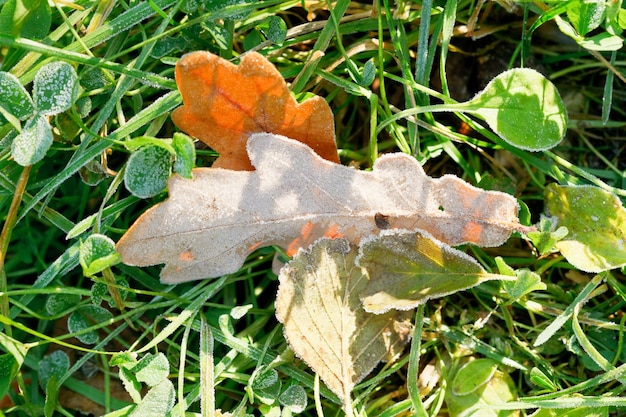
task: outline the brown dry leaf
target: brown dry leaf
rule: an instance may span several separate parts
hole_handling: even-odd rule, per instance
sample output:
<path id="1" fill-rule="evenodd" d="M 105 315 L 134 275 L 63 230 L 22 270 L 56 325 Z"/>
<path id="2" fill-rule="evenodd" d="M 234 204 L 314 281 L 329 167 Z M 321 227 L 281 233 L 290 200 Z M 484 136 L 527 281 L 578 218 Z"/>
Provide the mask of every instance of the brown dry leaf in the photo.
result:
<path id="1" fill-rule="evenodd" d="M 170 198 L 142 215 L 116 245 L 123 262 L 132 265 L 145 266 L 166 263 L 161 275 L 162 282 L 175 283 L 218 276 L 236 272 L 250 253 L 260 247 L 275 245 L 296 250 L 298 246 L 305 247 L 321 236 L 345 237 L 355 244 L 361 237 L 378 234 L 377 213 L 384 214 L 386 227 L 427 231 L 437 239 L 454 246 L 468 242 L 483 246 L 496 246 L 502 244 L 513 230 L 522 228 L 517 219 L 518 206 L 515 198 L 504 193 L 480 190 L 449 174 L 438 179 L 429 178 L 415 159 L 403 153 L 385 155 L 377 160 L 371 172 L 360 171 L 324 160 L 305 145 L 297 141 L 271 134 L 254 134 L 248 141 L 248 152 L 256 171 L 233 171 L 213 168 L 195 169 L 191 181 L 175 175 L 169 181 Z"/>
<path id="2" fill-rule="evenodd" d="M 356 248 L 351 248 L 346 239 L 320 239 L 308 251 L 300 250 L 293 260 L 281 269 L 276 304 L 277 319 L 284 324 L 285 335 L 295 353 L 315 371 L 329 388 L 342 399 L 346 408 L 350 408 L 350 392 L 381 360 L 390 361 L 400 354 L 404 346 L 408 342 L 412 328 L 410 321 L 412 313 L 393 311 L 378 315 L 368 313 L 363 309 L 359 296 L 369 282 L 365 269 L 355 266 Z"/>
<path id="3" fill-rule="evenodd" d="M 212 166 L 235 170 L 252 170 L 245 146 L 250 134 L 268 132 L 287 136 L 307 144 L 321 156 L 330 161 L 339 162 L 334 134 L 334 121 L 332 111 L 323 98 L 316 96 L 298 104 L 291 94 L 284 80 L 276 68 L 263 56 L 254 52 L 246 53 L 238 66 L 208 52 L 198 51 L 183 56 L 176 65 L 176 80 L 185 105 L 174 110 L 171 118 L 180 129 L 204 142 L 221 155 Z"/>

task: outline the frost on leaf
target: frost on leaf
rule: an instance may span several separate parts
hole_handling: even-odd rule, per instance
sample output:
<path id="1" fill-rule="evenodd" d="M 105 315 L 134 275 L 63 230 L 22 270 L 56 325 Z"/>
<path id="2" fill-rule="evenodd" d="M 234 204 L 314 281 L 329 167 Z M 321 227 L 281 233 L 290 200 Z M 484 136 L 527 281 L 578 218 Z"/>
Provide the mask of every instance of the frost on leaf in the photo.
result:
<path id="1" fill-rule="evenodd" d="M 118 243 L 117 248 L 126 264 L 144 266 L 166 263 L 161 275 L 162 282 L 174 283 L 219 276 L 236 272 L 250 253 L 260 247 L 276 245 L 295 253 L 299 247 L 306 247 L 321 236 L 345 237 L 355 244 L 363 237 L 379 233 L 377 214 L 385 215 L 385 227 L 427 231 L 436 238 L 451 245 L 473 243 L 482 246 L 498 246 L 508 238 L 512 230 L 520 229 L 517 216 L 518 204 L 512 196 L 498 192 L 480 190 L 449 174 L 438 179 L 429 178 L 415 159 L 403 153 L 385 155 L 377 160 L 371 172 L 360 171 L 327 161 L 300 142 L 272 134 L 254 134 L 248 141 L 248 154 L 257 171 L 235 171 L 211 168 L 194 169 L 192 181 L 174 175 L 169 182 L 170 198 L 144 213 Z"/>
<path id="2" fill-rule="evenodd" d="M 376 236 L 369 236 L 361 242 L 357 264 L 367 269 L 371 281 L 361 293 L 361 297 L 365 310 L 379 314 L 392 309 L 409 310 L 433 298 L 437 298 L 475 286 L 485 281 L 497 279 L 516 279 L 512 277 L 488 273 L 474 259 L 462 252 L 434 239 L 425 232 L 409 232 L 398 230 L 387 230 Z"/>
<path id="3" fill-rule="evenodd" d="M 556 218 L 558 227 L 566 227 L 569 232 L 564 238 L 555 242 L 556 246 L 572 265 L 581 270 L 588 272 L 598 272 L 621 267 L 626 265 L 626 211 L 619 198 L 609 192 L 593 186 L 560 186 L 552 183 L 545 189 L 545 201 L 547 214 Z"/>
<path id="4" fill-rule="evenodd" d="M 305 143 L 326 160 L 339 162 L 334 136 L 334 121 L 332 111 L 323 98 L 317 96 L 299 103 L 294 99 L 277 69 L 264 56 L 253 52 L 245 54 L 238 66 L 208 52 L 199 51 L 184 55 L 176 65 L 176 80 L 185 104 L 173 112 L 172 119 L 180 129 L 204 142 L 221 155 L 212 166 L 235 170 L 253 170 L 246 152 L 246 143 L 251 134 L 268 132 L 286 136 Z"/>
<path id="5" fill-rule="evenodd" d="M 44 116 L 38 114 L 28 120 L 21 133 L 16 136 L 11 145 L 11 152 L 13 157 L 17 163 L 23 166 L 32 165 L 40 161 L 45 157 L 46 153 L 53 143 L 52 129 Z"/>
<path id="6" fill-rule="evenodd" d="M 307 251 L 302 250 L 280 271 L 276 310 L 277 319 L 284 324 L 285 334 L 293 351 L 316 372 L 328 387 L 346 403 L 349 399 L 352 388 L 366 376 L 382 360 L 391 360 L 401 352 L 411 333 L 410 314 L 394 311 L 379 315 L 367 313 L 362 307 L 359 296 L 368 283 L 367 271 L 355 266 L 356 248 L 352 248 L 345 239 L 320 239 Z"/>
<path id="7" fill-rule="evenodd" d="M 74 101 L 77 94 L 77 82 L 78 78 L 75 69 L 69 64 L 62 61 L 55 61 L 44 66 L 38 71 L 34 79 L 33 95 L 37 111 L 46 116 L 53 115 L 63 112 L 69 109 Z"/>

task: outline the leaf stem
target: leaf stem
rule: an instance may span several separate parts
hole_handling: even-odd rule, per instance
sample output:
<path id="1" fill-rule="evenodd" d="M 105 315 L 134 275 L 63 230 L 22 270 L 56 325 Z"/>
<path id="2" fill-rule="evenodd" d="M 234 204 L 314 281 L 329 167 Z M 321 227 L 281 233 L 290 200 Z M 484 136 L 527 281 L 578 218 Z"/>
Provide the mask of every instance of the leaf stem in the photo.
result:
<path id="1" fill-rule="evenodd" d="M 413 338 L 411 343 L 411 347 L 407 379 L 407 387 L 410 399 L 413 405 L 414 413 L 414 417 L 429 417 L 421 400 L 418 385 L 418 377 L 421 343 L 421 338 L 424 321 L 424 312 L 425 304 L 420 304 L 417 309 L 415 317 L 415 324 Z"/>
<path id="2" fill-rule="evenodd" d="M 22 171 L 18 180 L 10 207 L 0 235 L 0 294 L 0 314 L 9 318 L 9 303 L 7 291 L 8 285 L 6 273 L 4 265 L 12 232 L 17 220 L 17 214 L 25 191 L 32 165 L 27 165 Z M 8 336 L 12 336 L 11 325 L 5 324 L 5 331 Z"/>

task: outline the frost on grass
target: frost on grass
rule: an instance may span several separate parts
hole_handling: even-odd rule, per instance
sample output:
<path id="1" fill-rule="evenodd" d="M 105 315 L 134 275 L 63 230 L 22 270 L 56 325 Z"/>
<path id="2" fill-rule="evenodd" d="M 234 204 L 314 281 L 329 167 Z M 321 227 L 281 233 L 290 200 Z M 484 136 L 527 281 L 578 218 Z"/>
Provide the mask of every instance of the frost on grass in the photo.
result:
<path id="1" fill-rule="evenodd" d="M 363 237 L 378 233 L 377 214 L 384 215 L 389 228 L 426 230 L 436 238 L 451 245 L 472 243 L 483 246 L 498 246 L 505 241 L 513 230 L 521 229 L 517 216 L 518 206 L 514 197 L 503 193 L 480 190 L 451 175 L 436 179 L 428 178 L 415 158 L 401 153 L 386 155 L 378 159 L 371 172 L 360 171 L 324 160 L 304 144 L 278 135 L 256 134 L 248 140 L 248 154 L 257 171 L 235 171 L 211 168 L 194 170 L 192 181 L 175 176 L 169 181 L 170 198 L 146 212 L 116 245 L 124 263 L 142 266 L 167 263 L 160 277 L 165 282 L 180 282 L 224 275 L 238 271 L 248 254 L 260 247 L 278 245 L 293 254 L 301 247 L 306 247 L 321 236 L 344 237 L 355 243 Z"/>
<path id="2" fill-rule="evenodd" d="M 44 66 L 38 71 L 34 79 L 33 95 L 36 107 L 38 112 L 46 116 L 54 115 L 65 111 L 69 109 L 75 99 L 77 92 L 77 74 L 73 67 L 68 63 L 61 61 L 55 61 Z"/>

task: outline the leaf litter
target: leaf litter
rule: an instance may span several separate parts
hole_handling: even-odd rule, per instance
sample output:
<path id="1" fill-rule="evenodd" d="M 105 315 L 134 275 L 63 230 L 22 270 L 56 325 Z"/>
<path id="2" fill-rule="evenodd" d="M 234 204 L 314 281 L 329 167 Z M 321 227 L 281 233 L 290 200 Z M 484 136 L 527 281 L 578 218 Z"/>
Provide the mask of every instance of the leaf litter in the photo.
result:
<path id="1" fill-rule="evenodd" d="M 276 244 L 294 258 L 280 270 L 276 313 L 291 347 L 343 401 L 346 412 L 351 410 L 351 390 L 382 360 L 391 360 L 401 352 L 413 331 L 408 310 L 430 299 L 471 287 L 489 279 L 515 279 L 485 272 L 475 260 L 450 246 L 470 243 L 482 246 L 497 246 L 505 242 L 513 231 L 527 232 L 532 229 L 519 224 L 517 200 L 508 194 L 479 189 L 450 174 L 437 179 L 429 178 L 415 159 L 403 153 L 382 155 L 369 173 L 338 164 L 332 112 L 324 100 L 317 96 L 298 105 L 277 70 L 262 56 L 253 52 L 244 55 L 238 67 L 207 52 L 195 52 L 182 57 L 176 68 L 176 78 L 185 104 L 171 115 L 177 126 L 221 153 L 212 168 L 194 168 L 191 180 L 174 174 L 168 182 L 170 198 L 145 212 L 116 245 L 124 263 L 139 266 L 166 264 L 160 276 L 163 282 L 176 283 L 237 273 L 248 255 L 259 248 Z"/>

